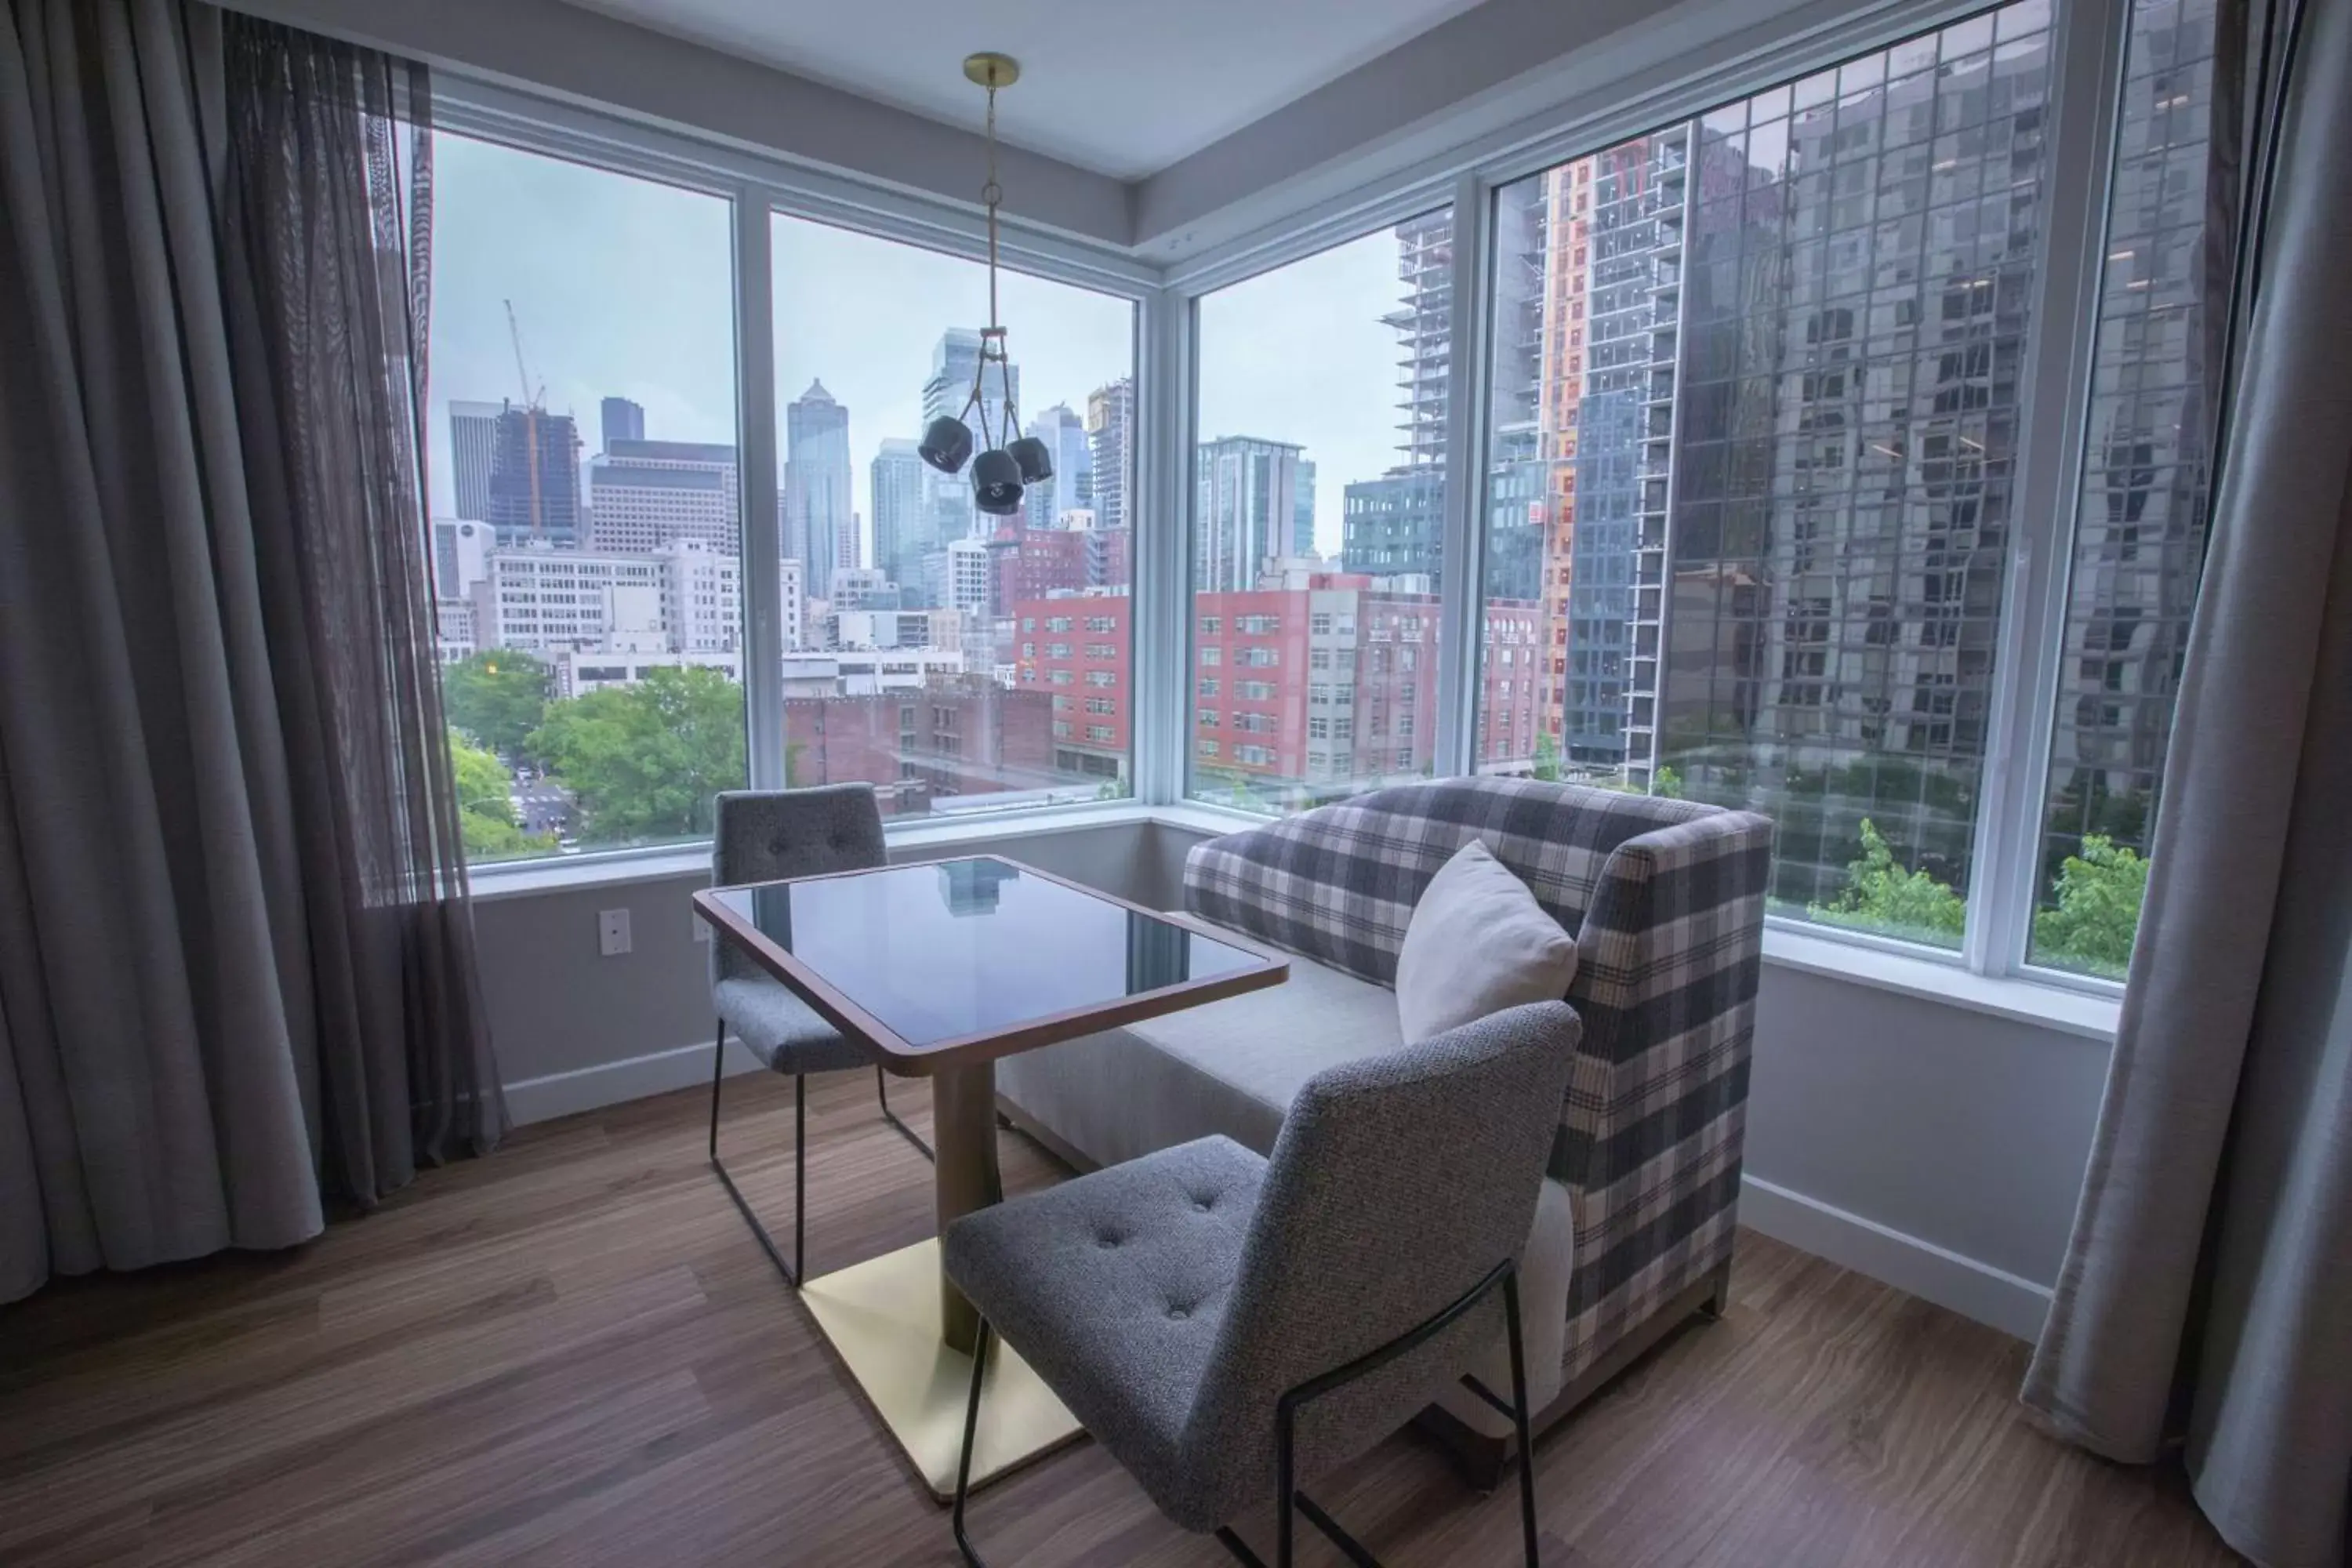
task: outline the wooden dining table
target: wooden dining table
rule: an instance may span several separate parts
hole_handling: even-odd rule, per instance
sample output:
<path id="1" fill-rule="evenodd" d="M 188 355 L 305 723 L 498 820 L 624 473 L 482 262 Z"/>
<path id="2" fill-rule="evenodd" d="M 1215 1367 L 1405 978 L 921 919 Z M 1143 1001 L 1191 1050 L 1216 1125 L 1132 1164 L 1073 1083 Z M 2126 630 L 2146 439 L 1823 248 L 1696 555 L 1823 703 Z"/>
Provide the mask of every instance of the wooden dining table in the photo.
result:
<path id="1" fill-rule="evenodd" d="M 997 1058 L 1284 983 L 1289 971 L 1283 957 L 1186 915 L 1155 911 L 1007 858 L 985 855 L 701 890 L 693 895 L 698 915 L 892 1074 L 932 1080 L 936 1229 L 1001 1200 L 994 1064 Z M 940 1268 L 938 1237 L 803 1282 L 802 1298 L 850 1374 L 937 1499 L 951 1496 L 978 1314 Z M 975 1482 L 997 1477 L 1077 1436 L 1077 1423 L 1018 1357 L 1003 1349 L 989 1363 L 989 1395 L 974 1456 Z"/>

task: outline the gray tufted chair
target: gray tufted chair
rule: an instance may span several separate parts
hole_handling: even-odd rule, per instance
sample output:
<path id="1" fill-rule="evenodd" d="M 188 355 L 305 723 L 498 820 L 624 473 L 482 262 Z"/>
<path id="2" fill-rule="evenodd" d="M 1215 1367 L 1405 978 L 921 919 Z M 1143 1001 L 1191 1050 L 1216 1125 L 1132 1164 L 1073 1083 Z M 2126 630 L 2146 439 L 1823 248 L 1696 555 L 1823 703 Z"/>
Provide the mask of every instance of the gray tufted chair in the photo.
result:
<path id="1" fill-rule="evenodd" d="M 1407 1420 L 1500 1336 L 1507 1341 L 1511 1401 L 1463 1375 L 1470 1391 L 1515 1420 L 1520 1447 L 1523 1547 L 1531 1568 L 1538 1552 L 1516 1264 L 1528 1237 L 1581 1026 L 1571 1007 L 1551 1001 L 1508 1009 L 1394 1052 L 1336 1066 L 1307 1080 L 1292 1102 L 1269 1159 L 1217 1136 L 1161 1151 L 963 1217 L 945 1233 L 944 1269 L 982 1314 L 953 1521 L 967 1563 L 980 1564 L 962 1521 L 990 1334 L 1001 1334 L 1177 1524 L 1217 1537 L 1243 1563 L 1262 1565 L 1228 1522 L 1270 1495 L 1277 1500 L 1277 1564 L 1290 1568 L 1295 1506 L 1358 1563 L 1373 1559 L 1298 1487 L 1364 1450 Z"/>
<path id="2" fill-rule="evenodd" d="M 885 1075 L 863 1047 L 847 1038 L 730 942 L 712 942 L 711 995 L 718 1018 L 709 1150 L 710 1163 L 771 1260 L 796 1289 L 803 1277 L 805 1127 L 805 1076 L 810 1073 L 874 1066 L 882 1115 L 928 1159 L 933 1151 L 889 1109 Z M 718 795 L 713 856 L 714 886 L 756 883 L 879 867 L 887 862 L 880 811 L 871 784 L 855 784 L 771 792 L 728 792 Z M 720 1160 L 718 1142 L 726 1037 L 730 1030 L 771 1070 L 792 1076 L 795 1087 L 793 1259 L 788 1264 Z"/>

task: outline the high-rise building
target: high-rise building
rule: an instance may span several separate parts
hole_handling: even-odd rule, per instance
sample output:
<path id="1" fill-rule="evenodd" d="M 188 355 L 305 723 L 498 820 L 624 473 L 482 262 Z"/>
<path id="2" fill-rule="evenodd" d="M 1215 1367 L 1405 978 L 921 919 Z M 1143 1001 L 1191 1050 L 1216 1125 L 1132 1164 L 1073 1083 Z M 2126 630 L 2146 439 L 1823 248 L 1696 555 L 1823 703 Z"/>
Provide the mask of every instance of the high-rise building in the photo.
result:
<path id="1" fill-rule="evenodd" d="M 1452 292 L 1453 215 L 1449 206 L 1398 225 L 1394 232 L 1400 247 L 1399 275 L 1405 292 L 1398 309 L 1382 319 L 1398 331 L 1402 357 L 1401 363 L 1402 467 L 1415 468 L 1443 465 L 1446 444 L 1449 404 Z"/>
<path id="2" fill-rule="evenodd" d="M 609 454 L 616 442 L 644 440 L 646 434 L 644 409 L 641 405 L 624 397 L 607 396 L 602 400 L 600 407 L 603 449 Z"/>
<path id="3" fill-rule="evenodd" d="M 933 607 L 961 611 L 967 624 L 984 623 L 991 619 L 992 590 L 992 554 L 987 542 L 966 538 L 951 540 L 927 558 L 926 570 L 932 574 Z"/>
<path id="4" fill-rule="evenodd" d="M 921 420 L 925 426 L 940 416 L 961 417 L 973 432 L 976 452 L 1013 439 L 1006 398 L 1015 409 L 1019 402 L 1019 366 L 1012 363 L 991 368 L 981 389 L 978 407 L 968 407 L 980 365 L 981 334 L 974 329 L 950 329 L 938 341 L 922 395 Z M 976 535 L 984 538 L 994 525 L 972 506 L 968 468 L 964 475 L 953 476 L 925 470 L 934 511 L 942 526 L 941 539 Z"/>
<path id="5" fill-rule="evenodd" d="M 1131 377 L 1122 377 L 1089 394 L 1085 426 L 1090 449 L 1091 503 L 1097 528 L 1116 530 L 1129 527 L 1132 520 L 1134 390 Z"/>
<path id="6" fill-rule="evenodd" d="M 928 500 L 926 476 L 929 471 L 919 457 L 917 441 L 902 437 L 885 438 L 869 467 L 875 565 L 901 585 L 919 584 L 922 555 L 937 544 L 933 526 L 937 517 Z"/>
<path id="7" fill-rule="evenodd" d="M 739 476 L 736 451 L 732 445 L 656 440 L 614 437 L 607 440 L 605 452 L 590 462 L 591 521 L 588 531 L 591 548 L 604 552 L 650 552 L 678 540 L 696 540 L 730 555 L 740 555 Z"/>
<path id="8" fill-rule="evenodd" d="M 847 409 L 834 399 L 817 381 L 786 407 L 785 552 L 804 562 L 810 584 L 829 584 L 835 569 L 859 565 L 860 557 L 852 493 Z"/>
<path id="9" fill-rule="evenodd" d="M 2213 255 L 2200 222 L 2214 163 L 2208 155 L 2215 80 L 2213 6 L 2135 6 L 2117 133 L 2126 151 L 2116 162 L 2108 219 L 2100 353 L 2091 388 L 2091 427 L 2072 557 L 2063 658 L 2060 658 L 2044 847 L 2044 867 L 2056 867 L 2091 834 L 2147 853 L 2207 539 L 2214 415 L 2208 386 Z"/>
<path id="10" fill-rule="evenodd" d="M 1662 762 L 1699 798 L 1766 804 L 1781 823 L 1774 895 L 1801 905 L 1842 889 L 1864 816 L 1890 842 L 1899 863 L 1964 889 L 1986 751 L 2012 517 L 2032 283 L 2046 233 L 2048 13 L 2018 6 L 1895 47 L 1846 73 L 1864 86 L 1814 103 L 1765 98 L 1727 107 L 1693 128 L 1709 195 L 1686 229 L 1673 432 L 1676 492 L 1662 579 L 1649 570 L 1644 520 L 1635 584 L 1672 620 L 1654 634 L 1636 613 L 1629 653 L 1636 670 L 1664 656 Z M 1710 165 L 1734 140 L 1773 148 L 1780 175 L 1738 166 L 1738 181 L 1716 178 Z M 1656 427 L 1630 414 L 1630 443 L 1644 443 Z M 1876 193 L 1865 210 L 1846 198 L 1855 189 Z M 1580 470 L 1579 530 L 1589 513 Z"/>
<path id="11" fill-rule="evenodd" d="M 1318 554 L 1316 545 L 1316 464 L 1311 460 L 1301 458 L 1297 466 L 1293 541 L 1288 553 L 1299 557 Z"/>
<path id="12" fill-rule="evenodd" d="M 1033 418 L 1024 433 L 1045 444 L 1053 469 L 1052 477 L 1029 487 L 1023 501 L 1030 528 L 1042 529 L 1063 527 L 1065 515 L 1092 506 L 1091 446 L 1082 419 L 1066 405 L 1056 404 Z"/>
<path id="13" fill-rule="evenodd" d="M 799 649 L 806 645 L 806 621 L 803 563 L 795 558 L 786 557 L 780 563 L 780 598 L 783 644 L 785 649 Z"/>
<path id="14" fill-rule="evenodd" d="M 1225 437 L 1200 444 L 1196 450 L 1195 593 L 1234 592 L 1254 586 L 1265 562 L 1284 557 L 1295 539 L 1297 469 L 1303 448 L 1297 445 L 1250 437 Z"/>
<path id="15" fill-rule="evenodd" d="M 1398 388 L 1399 463 L 1379 478 L 1348 483 L 1343 491 L 1341 559 L 1346 571 L 1381 576 L 1424 576 L 1435 585 L 1442 570 L 1445 481 L 1444 468 L 1450 361 L 1452 216 L 1449 208 L 1401 223 L 1395 228 L 1403 299 L 1382 321 L 1398 333 L 1401 354 Z M 1313 542 L 1311 464 L 1307 466 L 1298 554 L 1310 553 Z"/>
<path id="16" fill-rule="evenodd" d="M 435 519 L 432 527 L 434 546 L 433 582 L 436 597 L 446 602 L 460 598 L 487 574 L 484 562 L 490 541 L 490 530 L 483 522 L 457 519 Z"/>
<path id="17" fill-rule="evenodd" d="M 573 418 L 539 409 L 519 408 L 504 404 L 496 420 L 486 510 L 500 544 L 535 541 L 565 547 L 579 542 L 581 514 L 579 441 Z"/>
<path id="18" fill-rule="evenodd" d="M 1440 571 L 1444 524 L 1444 484 L 1442 468 L 1396 468 L 1381 478 L 1345 486 L 1341 560 L 1345 571 L 1375 576 L 1427 575 L 1433 579 Z"/>
<path id="19" fill-rule="evenodd" d="M 448 406 L 451 435 L 455 517 L 466 521 L 489 521 L 490 475 L 495 461 L 498 425 L 503 409 L 500 404 L 453 400 Z"/>
<path id="20" fill-rule="evenodd" d="M 826 596 L 830 611 L 835 613 L 879 609 L 898 609 L 900 605 L 900 590 L 879 567 L 836 566 L 831 575 Z"/>
<path id="21" fill-rule="evenodd" d="M 652 553 L 608 553 L 531 545 L 495 548 L 485 558 L 485 576 L 473 585 L 475 633 L 482 646 L 545 653 L 567 650 L 693 653 L 732 653 L 741 646 L 738 561 L 698 542 L 679 541 Z"/>

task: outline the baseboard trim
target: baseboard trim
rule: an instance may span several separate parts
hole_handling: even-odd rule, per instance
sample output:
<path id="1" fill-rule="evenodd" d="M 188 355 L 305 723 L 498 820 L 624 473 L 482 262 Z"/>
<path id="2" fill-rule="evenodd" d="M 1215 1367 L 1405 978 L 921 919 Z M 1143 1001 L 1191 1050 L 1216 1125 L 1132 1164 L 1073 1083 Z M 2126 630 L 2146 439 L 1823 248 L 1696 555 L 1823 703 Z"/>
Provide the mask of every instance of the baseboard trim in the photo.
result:
<path id="1" fill-rule="evenodd" d="M 2028 1342 L 2038 1338 L 2053 1298 L 2049 1288 L 1749 1174 L 1744 1177 L 1738 1221 L 1754 1230 Z"/>
<path id="2" fill-rule="evenodd" d="M 522 1126 L 709 1082 L 711 1044 L 705 1042 L 516 1081 L 503 1086 L 511 1123 Z M 729 1039 L 727 1076 L 761 1070 L 760 1063 L 738 1041 Z"/>

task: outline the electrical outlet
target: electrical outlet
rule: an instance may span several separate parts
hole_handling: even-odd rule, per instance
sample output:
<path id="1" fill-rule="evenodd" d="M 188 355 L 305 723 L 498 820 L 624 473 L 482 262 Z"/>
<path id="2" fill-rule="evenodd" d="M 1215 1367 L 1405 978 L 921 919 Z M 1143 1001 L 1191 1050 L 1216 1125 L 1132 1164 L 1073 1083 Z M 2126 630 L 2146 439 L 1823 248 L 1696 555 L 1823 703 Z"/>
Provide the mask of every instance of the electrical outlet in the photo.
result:
<path id="1" fill-rule="evenodd" d="M 708 943 L 711 939 L 711 925 L 698 912 L 690 907 L 688 911 L 693 941 L 698 943 Z"/>
<path id="2" fill-rule="evenodd" d="M 600 952 L 604 957 L 630 953 L 632 945 L 630 911 L 626 908 L 600 911 L 598 924 Z"/>

